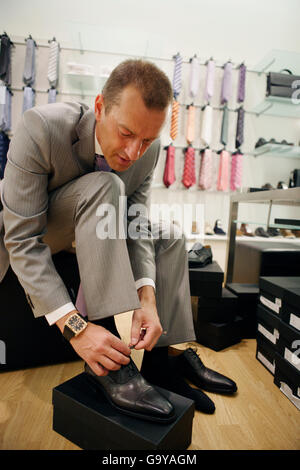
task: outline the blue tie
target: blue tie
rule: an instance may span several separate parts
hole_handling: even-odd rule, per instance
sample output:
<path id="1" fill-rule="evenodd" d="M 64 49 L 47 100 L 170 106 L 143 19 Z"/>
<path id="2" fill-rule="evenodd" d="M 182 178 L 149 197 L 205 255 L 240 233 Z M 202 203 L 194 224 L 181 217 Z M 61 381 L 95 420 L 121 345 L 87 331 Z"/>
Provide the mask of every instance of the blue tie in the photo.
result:
<path id="1" fill-rule="evenodd" d="M 111 172 L 112 170 L 112 169 L 108 164 L 103 155 L 95 154 L 95 159 L 94 170 L 97 171 L 102 171 Z"/>

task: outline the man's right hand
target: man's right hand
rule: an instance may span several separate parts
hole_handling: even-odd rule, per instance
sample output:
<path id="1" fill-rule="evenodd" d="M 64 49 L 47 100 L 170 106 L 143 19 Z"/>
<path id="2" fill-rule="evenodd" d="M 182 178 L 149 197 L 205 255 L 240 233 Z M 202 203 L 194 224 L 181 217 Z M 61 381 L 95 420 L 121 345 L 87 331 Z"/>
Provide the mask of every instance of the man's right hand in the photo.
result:
<path id="1" fill-rule="evenodd" d="M 69 341 L 77 354 L 89 365 L 96 375 L 101 376 L 107 375 L 109 371 L 113 371 L 120 369 L 121 365 L 127 365 L 130 361 L 129 357 L 131 353 L 130 348 L 120 339 L 104 328 L 89 322 L 88 325 L 83 332 L 76 337 L 74 337 Z M 63 333 L 64 324 L 69 315 L 69 314 L 56 322 L 56 324 Z"/>

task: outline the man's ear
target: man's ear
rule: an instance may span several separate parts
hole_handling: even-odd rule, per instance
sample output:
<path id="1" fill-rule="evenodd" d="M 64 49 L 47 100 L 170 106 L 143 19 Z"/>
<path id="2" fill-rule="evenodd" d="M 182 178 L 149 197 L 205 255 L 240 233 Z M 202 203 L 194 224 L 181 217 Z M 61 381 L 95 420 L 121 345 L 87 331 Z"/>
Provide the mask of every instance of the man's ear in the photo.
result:
<path id="1" fill-rule="evenodd" d="M 100 94 L 96 96 L 95 101 L 95 116 L 97 121 L 101 120 L 100 119 L 101 113 L 103 109 L 104 106 L 103 101 L 103 96 L 104 95 Z"/>

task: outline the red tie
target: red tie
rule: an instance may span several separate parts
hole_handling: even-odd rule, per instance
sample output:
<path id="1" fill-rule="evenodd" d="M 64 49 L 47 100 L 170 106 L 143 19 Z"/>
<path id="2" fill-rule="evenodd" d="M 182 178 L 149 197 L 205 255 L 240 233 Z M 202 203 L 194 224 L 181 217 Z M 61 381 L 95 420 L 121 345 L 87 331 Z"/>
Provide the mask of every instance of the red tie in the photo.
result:
<path id="1" fill-rule="evenodd" d="M 196 183 L 195 168 L 195 151 L 193 147 L 189 146 L 186 151 L 185 155 L 185 159 L 183 176 L 182 181 L 183 185 L 187 188 L 189 188 L 195 184 Z"/>
<path id="2" fill-rule="evenodd" d="M 175 147 L 171 145 L 170 144 L 167 148 L 167 153 L 166 157 L 165 168 L 163 177 L 163 181 L 166 187 L 168 187 L 175 182 L 176 179 L 175 174 Z"/>

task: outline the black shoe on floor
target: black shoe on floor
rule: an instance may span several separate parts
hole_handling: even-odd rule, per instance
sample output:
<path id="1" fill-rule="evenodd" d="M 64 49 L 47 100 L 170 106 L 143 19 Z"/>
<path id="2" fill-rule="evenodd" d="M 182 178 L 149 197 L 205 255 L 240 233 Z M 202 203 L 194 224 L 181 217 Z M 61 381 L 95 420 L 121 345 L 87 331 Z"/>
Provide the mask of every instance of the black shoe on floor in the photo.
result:
<path id="1" fill-rule="evenodd" d="M 215 393 L 232 394 L 238 390 L 235 382 L 223 375 L 206 367 L 205 366 L 197 354 L 192 348 L 189 348 L 175 358 L 178 362 L 179 369 L 182 375 L 192 383 L 201 389 L 206 391 Z"/>
<path id="2" fill-rule="evenodd" d="M 96 389 L 101 391 L 113 407 L 120 412 L 139 419 L 154 421 L 158 423 L 170 423 L 176 419 L 175 411 L 173 405 L 143 378 L 133 361 L 130 358 L 130 363 L 116 371 L 110 371 L 108 375 L 104 376 L 97 376 L 87 364 L 85 364 L 85 372 L 87 377 Z"/>

